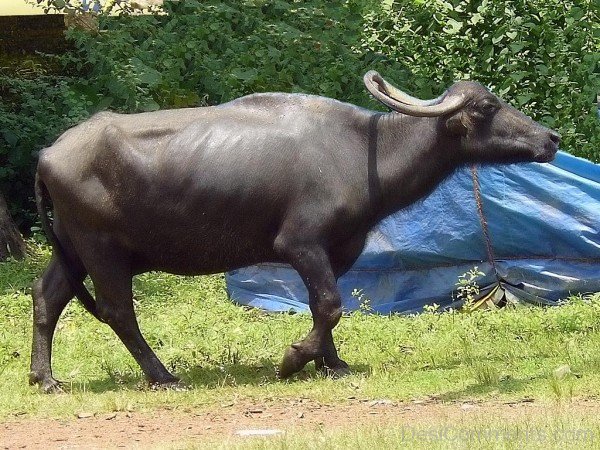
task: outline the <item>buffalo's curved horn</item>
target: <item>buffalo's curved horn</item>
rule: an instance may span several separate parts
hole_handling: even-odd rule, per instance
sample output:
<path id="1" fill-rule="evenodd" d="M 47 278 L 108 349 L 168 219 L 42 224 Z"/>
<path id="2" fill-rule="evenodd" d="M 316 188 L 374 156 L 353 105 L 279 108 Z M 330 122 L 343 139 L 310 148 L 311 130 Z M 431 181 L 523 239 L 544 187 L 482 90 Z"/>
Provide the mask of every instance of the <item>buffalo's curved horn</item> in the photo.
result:
<path id="1" fill-rule="evenodd" d="M 364 75 L 364 83 L 371 94 L 382 103 L 394 110 L 408 115 L 420 117 L 434 117 L 453 112 L 460 108 L 465 104 L 466 100 L 465 96 L 447 96 L 447 92 L 436 98 L 431 100 L 422 100 L 411 96 L 396 88 L 384 80 L 378 72 L 371 70 Z"/>
<path id="2" fill-rule="evenodd" d="M 379 85 L 379 90 L 390 97 L 402 103 L 410 105 L 429 106 L 439 104 L 443 99 L 446 94 L 445 93 L 434 99 L 424 100 L 411 96 L 397 88 L 389 83 L 376 71 L 369 71 L 366 75 Z"/>

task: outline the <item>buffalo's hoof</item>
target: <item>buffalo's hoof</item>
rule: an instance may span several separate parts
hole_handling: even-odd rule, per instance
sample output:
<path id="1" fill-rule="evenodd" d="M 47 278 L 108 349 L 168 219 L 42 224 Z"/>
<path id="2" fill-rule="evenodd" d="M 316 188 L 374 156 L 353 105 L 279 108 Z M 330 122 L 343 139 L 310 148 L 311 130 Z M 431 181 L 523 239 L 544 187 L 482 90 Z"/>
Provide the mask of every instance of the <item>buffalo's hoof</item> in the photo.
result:
<path id="1" fill-rule="evenodd" d="M 51 380 L 46 380 L 43 384 L 42 382 L 41 388 L 44 393 L 51 394 L 56 394 L 65 393 L 65 391 L 63 387 L 64 385 L 63 383 L 57 380 L 52 378 Z"/>
<path id="2" fill-rule="evenodd" d="M 315 366 L 318 371 L 324 376 L 335 379 L 341 378 L 349 375 L 352 373 L 347 363 L 340 359 L 338 359 L 335 363 L 327 364 L 327 362 L 322 362 L 319 364 L 317 364 L 317 360 L 315 360 Z"/>
<path id="3" fill-rule="evenodd" d="M 170 391 L 181 392 L 189 390 L 189 387 L 181 381 L 176 381 L 174 382 L 154 383 L 150 383 L 150 389 L 158 391 L 159 390 Z"/>
<path id="4" fill-rule="evenodd" d="M 30 373 L 29 378 L 29 385 L 38 385 L 40 389 L 43 393 L 49 394 L 64 393 L 63 384 L 57 380 L 50 376 L 44 377 L 40 377 L 34 373 Z"/>
<path id="5" fill-rule="evenodd" d="M 279 368 L 278 375 L 279 379 L 284 379 L 303 369 L 304 367 L 312 358 L 306 356 L 302 351 L 300 347 L 294 344 L 286 349 L 282 362 Z"/>
<path id="6" fill-rule="evenodd" d="M 178 378 L 174 376 L 170 375 L 162 379 L 158 380 L 149 381 L 149 386 L 151 390 L 163 390 L 182 391 L 187 390 L 187 386 Z"/>

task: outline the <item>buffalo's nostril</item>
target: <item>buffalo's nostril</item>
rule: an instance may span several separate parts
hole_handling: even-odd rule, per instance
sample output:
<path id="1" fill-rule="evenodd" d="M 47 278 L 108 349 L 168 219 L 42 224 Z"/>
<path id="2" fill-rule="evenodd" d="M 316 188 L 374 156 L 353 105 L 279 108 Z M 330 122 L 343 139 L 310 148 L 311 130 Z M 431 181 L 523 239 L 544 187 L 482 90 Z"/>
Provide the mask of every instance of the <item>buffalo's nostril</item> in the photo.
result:
<path id="1" fill-rule="evenodd" d="M 560 141 L 560 135 L 557 133 L 553 131 L 551 132 L 550 133 L 550 138 L 554 143 L 558 144 Z"/>

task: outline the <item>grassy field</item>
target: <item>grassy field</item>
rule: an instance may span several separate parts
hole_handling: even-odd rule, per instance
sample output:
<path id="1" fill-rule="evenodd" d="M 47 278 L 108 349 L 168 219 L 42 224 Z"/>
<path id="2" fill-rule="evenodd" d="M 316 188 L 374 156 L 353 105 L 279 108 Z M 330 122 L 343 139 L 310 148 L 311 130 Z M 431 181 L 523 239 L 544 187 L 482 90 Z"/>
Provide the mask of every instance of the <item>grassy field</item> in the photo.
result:
<path id="1" fill-rule="evenodd" d="M 374 448 L 389 449 L 421 449 L 425 450 L 446 449 L 536 449 L 540 450 L 573 448 L 582 449 L 597 449 L 600 427 L 594 418 L 573 416 L 555 416 L 551 415 L 517 421 L 493 419 L 489 417 L 477 417 L 466 423 L 457 423 L 452 418 L 443 420 L 427 425 L 390 427 L 386 426 L 370 426 L 347 430 L 330 431 L 325 429 L 310 434 L 304 433 L 293 433 L 269 439 L 256 439 L 249 441 L 210 442 L 205 445 L 190 444 L 173 446 L 178 449 L 222 448 L 242 450 L 291 449 L 359 449 L 370 450 Z"/>
<path id="2" fill-rule="evenodd" d="M 445 423 L 439 424 L 434 427 L 421 429 L 370 427 L 341 432 L 323 432 L 310 435 L 303 434 L 294 434 L 269 440 L 254 440 L 250 442 L 229 442 L 222 444 L 210 444 L 205 447 L 190 445 L 188 449 L 203 448 L 223 448 L 251 450 L 257 450 L 277 448 L 282 449 L 357 449 L 370 450 L 374 448 L 397 449 L 422 449 L 426 450 L 443 449 L 520 449 L 524 448 L 546 450 L 550 448 L 598 449 L 598 443 L 592 436 L 597 434 L 599 430 L 597 423 L 589 419 L 583 422 L 567 420 L 550 420 L 546 419 L 513 426 L 504 425 L 490 431 L 489 424 L 482 420 L 468 427 L 447 428 L 447 435 L 434 430 L 444 429 Z M 563 434 L 560 429 L 568 430 Z M 574 426 L 582 428 L 570 428 Z"/>
<path id="3" fill-rule="evenodd" d="M 190 389 L 182 392 L 148 390 L 138 367 L 111 330 L 91 317 L 76 302 L 72 302 L 59 322 L 54 344 L 54 375 L 66 383 L 67 395 L 43 395 L 27 384 L 31 337 L 31 280 L 41 272 L 49 256 L 48 249 L 34 245 L 32 257 L 25 262 L 0 262 L 0 417 L 70 417 L 83 410 L 93 413 L 116 411 L 150 411 L 163 407 L 185 410 L 226 404 L 237 400 L 303 398 L 324 402 L 341 402 L 349 398 L 388 399 L 398 401 L 432 397 L 442 402 L 473 400 L 505 400 L 529 398 L 558 403 L 569 403 L 575 398 L 595 398 L 600 392 L 600 297 L 572 298 L 562 306 L 546 309 L 521 307 L 469 313 L 424 314 L 419 316 L 385 316 L 353 314 L 343 318 L 335 333 L 340 352 L 355 373 L 341 380 L 331 380 L 316 374 L 312 366 L 291 380 L 279 382 L 274 373 L 285 346 L 307 333 L 311 319 L 305 315 L 268 315 L 234 305 L 227 299 L 222 275 L 186 278 L 154 273 L 136 277 L 135 296 L 141 328 L 148 341 L 168 368 L 182 378 Z"/>

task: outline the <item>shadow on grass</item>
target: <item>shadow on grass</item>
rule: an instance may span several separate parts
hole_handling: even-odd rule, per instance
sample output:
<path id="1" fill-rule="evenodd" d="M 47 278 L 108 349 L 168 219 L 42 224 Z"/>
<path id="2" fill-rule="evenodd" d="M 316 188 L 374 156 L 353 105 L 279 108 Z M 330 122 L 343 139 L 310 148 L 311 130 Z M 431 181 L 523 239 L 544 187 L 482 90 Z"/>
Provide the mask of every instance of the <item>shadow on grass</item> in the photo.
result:
<path id="1" fill-rule="evenodd" d="M 280 380 L 276 373 L 276 365 L 270 362 L 257 365 L 231 364 L 214 367 L 193 367 L 186 370 L 176 371 L 175 375 L 180 378 L 183 387 L 189 389 L 196 389 L 225 387 L 260 386 L 277 383 L 293 383 L 299 381 L 306 381 L 323 379 L 324 375 L 316 371 L 313 363 L 309 363 L 304 370 L 285 380 Z M 108 376 L 104 378 L 82 382 L 65 383 L 66 390 L 71 393 L 101 393 L 126 389 L 131 390 L 152 390 L 143 376 L 134 374 L 123 374 L 117 378 Z M 369 375 L 373 369 L 369 366 L 361 364 L 351 366 L 352 373 Z"/>
<path id="2" fill-rule="evenodd" d="M 456 401 L 481 396 L 495 392 L 503 394 L 517 394 L 526 391 L 529 386 L 537 381 L 547 377 L 541 374 L 539 375 L 522 378 L 509 378 L 502 380 L 497 383 L 485 384 L 481 384 L 475 383 L 467 386 L 459 390 L 451 391 L 435 396 L 443 401 Z"/>
<path id="3" fill-rule="evenodd" d="M 450 370 L 454 370 L 460 367 L 467 365 L 471 366 L 475 363 L 481 364 L 482 363 L 489 363 L 494 365 L 494 367 L 500 367 L 505 363 L 506 359 L 503 355 L 477 355 L 475 359 L 474 357 L 469 358 L 462 355 L 449 361 L 439 362 L 427 362 L 419 366 L 419 369 L 423 371 Z M 547 354 L 536 354 L 534 357 L 545 360 L 551 357 Z"/>

